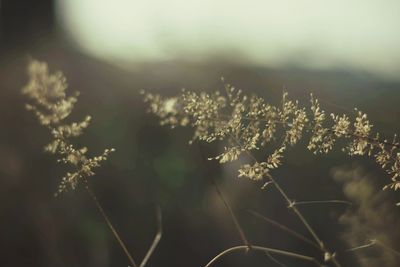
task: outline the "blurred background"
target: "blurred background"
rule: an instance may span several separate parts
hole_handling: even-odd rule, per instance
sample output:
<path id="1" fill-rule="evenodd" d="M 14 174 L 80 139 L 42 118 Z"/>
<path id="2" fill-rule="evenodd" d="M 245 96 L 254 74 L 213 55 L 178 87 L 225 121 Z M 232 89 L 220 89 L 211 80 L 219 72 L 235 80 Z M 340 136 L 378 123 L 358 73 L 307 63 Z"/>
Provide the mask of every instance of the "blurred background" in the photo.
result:
<path id="1" fill-rule="evenodd" d="M 299 1 L 153 0 L 149 1 L 49 0 L 40 1 L 0 0 L 0 266 L 128 266 L 127 260 L 85 191 L 81 189 L 53 198 L 66 167 L 56 163 L 56 158 L 41 152 L 51 136 L 24 107 L 26 100 L 19 91 L 27 81 L 26 66 L 30 58 L 48 62 L 52 70 L 62 70 L 66 76 L 71 90 L 82 92 L 71 119 L 78 120 L 88 114 L 93 116 L 92 125 L 76 143 L 87 145 L 92 153 L 98 153 L 108 146 L 117 150 L 92 179 L 93 189 L 137 261 L 143 257 L 156 231 L 155 206 L 160 205 L 163 215 L 163 238 L 147 266 L 203 266 L 215 255 L 224 249 L 242 244 L 232 221 L 209 178 L 215 179 L 231 204 L 250 241 L 256 244 L 302 253 L 320 258 L 320 252 L 249 214 L 246 210 L 252 210 L 276 220 L 305 235 L 306 231 L 272 188 L 261 191 L 260 185 L 237 177 L 235 164 L 222 166 L 214 162 L 204 161 L 200 149 L 208 156 L 218 155 L 218 145 L 210 146 L 188 145 L 191 135 L 190 129 L 169 129 L 159 126 L 155 117 L 147 113 L 139 91 L 143 89 L 168 95 L 178 94 L 182 88 L 210 91 L 222 88 L 221 77 L 250 94 L 256 93 L 277 104 L 284 88 L 293 98 L 308 106 L 310 92 L 314 93 L 328 112 L 349 113 L 356 107 L 368 113 L 374 127 L 389 137 L 400 130 L 398 119 L 400 112 L 400 46 L 398 1 Z M 400 221 L 395 204 L 400 199 L 397 194 L 379 190 L 390 179 L 370 159 L 349 159 L 339 149 L 325 156 L 315 156 L 305 151 L 306 144 L 302 143 L 289 151 L 283 167 L 274 173 L 293 199 L 301 200 L 348 199 L 356 204 L 350 207 L 343 205 L 317 205 L 300 207 L 329 248 L 337 252 L 344 266 L 400 266 L 400 260 L 392 254 L 375 247 L 352 253 L 344 252 L 347 248 L 365 243 L 372 238 L 378 238 L 395 249 L 400 249 Z M 261 253 L 239 254 L 224 257 L 216 266 L 280 266 Z M 278 257 L 285 266 L 310 266 L 310 264 Z"/>

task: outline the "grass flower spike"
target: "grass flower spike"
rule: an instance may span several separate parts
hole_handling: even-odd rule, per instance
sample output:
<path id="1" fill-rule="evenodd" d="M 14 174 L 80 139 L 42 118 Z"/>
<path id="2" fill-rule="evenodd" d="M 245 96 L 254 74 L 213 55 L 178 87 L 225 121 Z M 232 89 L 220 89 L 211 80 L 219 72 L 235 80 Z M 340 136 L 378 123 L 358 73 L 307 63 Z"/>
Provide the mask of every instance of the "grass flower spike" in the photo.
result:
<path id="1" fill-rule="evenodd" d="M 42 125 L 48 128 L 52 136 L 51 142 L 44 147 L 45 151 L 58 156 L 58 162 L 72 166 L 72 171 L 68 172 L 62 179 L 55 196 L 69 189 L 75 189 L 79 183 L 84 182 L 86 190 L 92 200 L 95 204 L 99 212 L 126 256 L 131 266 L 136 267 L 144 267 L 160 241 L 162 233 L 161 218 L 161 210 L 157 208 L 157 232 L 151 245 L 140 265 L 136 263 L 131 253 L 127 248 L 121 237 L 103 208 L 94 192 L 90 187 L 87 179 L 95 174 L 94 169 L 101 166 L 101 163 L 107 159 L 109 155 L 114 149 L 105 149 L 101 155 L 89 157 L 87 148 L 74 146 L 71 139 L 74 137 L 80 136 L 89 125 L 91 117 L 87 115 L 81 122 L 65 122 L 68 116 L 70 115 L 77 100 L 79 93 L 77 92 L 68 95 L 66 91 L 68 86 L 64 75 L 60 72 L 50 73 L 46 63 L 32 60 L 28 66 L 29 81 L 22 91 L 26 95 L 32 100 L 32 104 L 27 104 L 26 108 L 34 113 L 37 117 Z"/>
<path id="2" fill-rule="evenodd" d="M 88 149 L 85 147 L 76 147 L 72 144 L 71 139 L 81 135 L 84 129 L 88 127 L 91 117 L 87 116 L 80 122 L 67 123 L 65 121 L 71 113 L 79 95 L 79 91 L 68 95 L 67 90 L 68 85 L 64 76 L 61 72 L 50 73 L 47 64 L 33 59 L 28 66 L 29 81 L 22 91 L 26 95 L 32 100 L 32 103 L 26 105 L 26 108 L 34 113 L 38 119 L 40 124 L 48 128 L 52 136 L 51 142 L 44 147 L 45 151 L 50 153 L 55 154 L 59 157 L 58 161 L 73 166 L 72 172 L 67 172 L 62 179 L 56 194 L 57 195 L 70 188 L 75 189 L 80 182 L 95 174 L 94 169 L 100 166 L 102 161 L 105 161 L 109 155 L 115 149 L 105 149 L 101 155 L 92 157 L 87 156 Z"/>
<path id="3" fill-rule="evenodd" d="M 310 108 L 300 107 L 298 101 L 289 100 L 287 91 L 283 93 L 281 105 L 271 105 L 262 98 L 257 96 L 247 96 L 241 91 L 226 83 L 224 92 L 217 91 L 213 93 L 183 91 L 181 95 L 171 98 L 163 98 L 162 96 L 144 92 L 144 100 L 149 103 L 151 112 L 159 117 L 162 125 L 168 124 L 173 128 L 177 126 L 190 126 L 194 128 L 194 135 L 192 141 L 196 139 L 208 142 L 223 141 L 225 145 L 223 153 L 212 158 L 217 160 L 221 163 L 237 160 L 242 154 L 247 154 L 254 160 L 254 164 L 244 164 L 238 171 L 240 177 L 247 177 L 253 180 L 262 180 L 270 170 L 276 168 L 282 164 L 284 153 L 291 147 L 295 145 L 307 134 L 309 138 L 307 149 L 315 154 L 325 154 L 331 151 L 338 139 L 343 139 L 345 144 L 341 149 L 350 156 L 360 156 L 367 155 L 373 158 L 391 177 L 392 181 L 383 188 L 400 189 L 400 146 L 395 135 L 392 142 L 382 138 L 379 133 L 372 134 L 372 125 L 368 119 L 366 114 L 356 109 L 354 115 L 350 114 L 337 115 L 333 114 L 328 115 L 321 108 L 318 101 L 312 94 Z M 255 150 L 260 150 L 262 147 L 267 151 L 273 151 L 258 161 L 250 154 Z M 353 122 L 350 117 L 354 117 Z"/>

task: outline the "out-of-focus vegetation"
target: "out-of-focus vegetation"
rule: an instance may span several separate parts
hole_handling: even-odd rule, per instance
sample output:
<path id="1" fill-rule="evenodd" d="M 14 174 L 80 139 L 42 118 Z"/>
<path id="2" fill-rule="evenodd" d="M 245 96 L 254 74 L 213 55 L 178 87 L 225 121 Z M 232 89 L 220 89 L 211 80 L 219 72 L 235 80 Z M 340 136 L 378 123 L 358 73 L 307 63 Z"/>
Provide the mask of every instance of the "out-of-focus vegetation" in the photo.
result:
<path id="1" fill-rule="evenodd" d="M 59 14 L 54 12 L 55 4 L 51 1 L 1 1 L 0 45 L 0 184 L 1 266 L 127 266 L 126 259 L 84 190 L 79 189 L 54 199 L 53 194 L 65 169 L 55 163 L 52 157 L 40 152 L 51 136 L 24 109 L 25 100 L 19 89 L 27 82 L 26 65 L 30 57 L 46 61 L 52 69 L 62 70 L 68 79 L 69 87 L 82 93 L 70 120 L 78 120 L 87 113 L 93 115 L 91 126 L 76 142 L 86 145 L 96 154 L 103 150 L 105 144 L 117 150 L 92 179 L 94 191 L 133 254 L 142 259 L 157 229 L 153 204 L 158 203 L 163 211 L 164 237 L 147 266 L 202 266 L 223 249 L 242 243 L 229 214 L 208 178 L 211 173 L 235 212 L 247 236 L 252 243 L 320 257 L 320 252 L 287 234 L 250 215 L 246 210 L 250 209 L 282 223 L 308 237 L 306 231 L 287 210 L 274 190 L 260 190 L 258 185 L 244 179 L 237 179 L 237 164 L 225 165 L 204 161 L 197 146 L 188 146 L 191 130 L 171 131 L 158 125 L 158 120 L 146 112 L 147 106 L 138 92 L 143 89 L 167 96 L 177 95 L 183 87 L 197 91 L 213 91 L 221 87 L 220 76 L 250 94 L 255 93 L 272 103 L 279 103 L 283 89 L 302 103 L 308 103 L 310 91 L 316 95 L 327 112 L 350 113 L 355 106 L 367 113 L 375 128 L 390 136 L 399 131 L 397 118 L 400 113 L 398 102 L 400 95 L 396 68 L 391 68 L 393 75 L 381 75 L 379 65 L 367 70 L 338 63 L 331 67 L 305 69 L 295 63 L 264 65 L 230 58 L 227 54 L 214 52 L 211 56 L 190 57 L 155 60 L 106 61 L 85 54 L 59 23 Z M 399 201 L 396 194 L 380 190 L 387 181 L 387 175 L 372 161 L 365 159 L 350 160 L 339 151 L 317 157 L 303 151 L 307 144 L 300 143 L 286 158 L 287 164 L 275 172 L 281 183 L 295 200 L 350 199 L 354 206 L 324 205 L 300 206 L 301 210 L 324 241 L 329 241 L 329 248 L 335 248 L 343 266 L 398 266 L 398 260 L 387 261 L 387 251 L 376 246 L 345 253 L 348 248 L 368 243 L 372 236 L 399 251 L 398 219 L 393 204 Z M 261 253 L 227 255 L 217 266 L 265 266 L 273 263 Z M 377 31 L 381 38 L 371 38 L 377 47 L 389 37 L 396 24 L 386 21 Z M 202 146 L 205 155 L 216 155 L 224 148 L 215 146 Z M 310 266 L 305 262 L 277 257 L 288 266 Z M 291 59 L 301 54 L 299 61 L 310 61 L 308 55 L 292 51 Z M 385 18 L 383 3 L 380 8 L 370 8 L 372 12 Z M 386 58 L 395 59 L 392 49 L 384 49 Z M 298 32 L 287 27 L 281 33 L 289 36 Z M 289 18 L 297 9 L 282 8 Z M 336 16 L 331 16 L 332 21 L 340 21 L 340 5 Z M 359 12 L 349 7 L 348 18 Z M 180 51 L 186 48 L 171 44 L 173 50 Z M 348 39 L 335 39 L 339 47 Z M 226 17 L 234 19 L 226 8 Z M 354 15 L 354 25 L 361 25 Z M 349 54 L 363 43 L 348 50 Z M 266 30 L 260 34 L 271 36 Z M 352 35 L 357 45 L 357 35 Z M 318 45 L 322 51 L 326 45 Z"/>

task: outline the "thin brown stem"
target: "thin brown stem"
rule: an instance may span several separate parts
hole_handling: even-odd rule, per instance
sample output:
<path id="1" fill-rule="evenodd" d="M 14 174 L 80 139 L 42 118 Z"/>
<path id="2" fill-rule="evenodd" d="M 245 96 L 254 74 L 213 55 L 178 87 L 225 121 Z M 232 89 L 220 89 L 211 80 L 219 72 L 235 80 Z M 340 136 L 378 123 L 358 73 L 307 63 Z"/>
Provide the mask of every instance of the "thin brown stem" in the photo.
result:
<path id="1" fill-rule="evenodd" d="M 207 175 L 207 176 L 214 187 L 219 197 L 228 211 L 237 231 L 245 246 L 247 246 L 247 247 L 249 251 L 252 247 L 252 246 L 248 240 L 236 216 L 221 190 L 212 175 Z M 200 146 L 199 145 L 199 149 L 203 159 L 203 163 L 205 161 L 205 157 L 202 150 Z"/>
<path id="2" fill-rule="evenodd" d="M 296 253 L 283 250 L 275 249 L 266 247 L 258 246 L 252 246 L 252 249 L 256 251 L 260 251 L 269 253 L 279 255 L 285 256 L 302 260 L 311 262 L 320 267 L 322 266 L 315 258 Z M 227 249 L 221 252 L 205 265 L 205 267 L 209 267 L 219 259 L 225 255 L 235 252 L 240 251 L 247 251 L 247 246 L 236 246 Z"/>
<path id="3" fill-rule="evenodd" d="M 282 267 L 287 267 L 286 265 L 277 259 L 273 256 L 272 257 L 271 253 L 267 252 L 265 252 L 265 255 L 272 261 L 278 265 Z"/>
<path id="4" fill-rule="evenodd" d="M 394 249 L 377 239 L 371 239 L 370 238 L 369 243 L 355 247 L 351 248 L 346 250 L 346 252 L 351 252 L 370 247 L 375 246 L 379 246 L 393 254 L 399 257 L 400 257 L 400 252 Z"/>
<path id="5" fill-rule="evenodd" d="M 301 205 L 318 204 L 340 204 L 353 205 L 353 203 L 349 201 L 341 200 L 318 200 L 314 201 L 294 201 L 294 205 Z"/>
<path id="6" fill-rule="evenodd" d="M 318 236 L 315 231 L 308 222 L 299 210 L 294 204 L 294 202 L 290 199 L 286 193 L 276 180 L 267 172 L 266 175 L 269 179 L 275 186 L 288 205 L 288 208 L 292 209 L 293 211 L 306 228 L 316 242 L 320 248 L 324 253 L 324 257 L 326 261 L 331 261 L 337 267 L 341 267 L 340 263 L 336 259 L 336 254 L 331 252 L 327 249 L 322 241 Z M 249 156 L 251 158 L 258 164 L 258 160 L 247 150 L 244 150 Z M 231 138 L 236 142 L 238 146 L 242 148 L 242 145 L 238 139 L 237 139 L 231 134 Z"/>
<path id="7" fill-rule="evenodd" d="M 300 211 L 295 207 L 294 202 L 290 199 L 286 193 L 282 188 L 276 181 L 269 173 L 267 173 L 267 177 L 271 180 L 277 189 L 283 197 L 287 203 L 289 208 L 291 208 L 295 214 L 296 214 L 303 224 L 307 229 L 321 248 L 325 247 L 324 246 L 323 243 L 317 235 L 306 219 L 304 217 Z"/>
<path id="8" fill-rule="evenodd" d="M 367 244 L 362 245 L 355 247 L 351 248 L 346 250 L 346 252 L 353 252 L 358 250 L 363 249 L 376 245 L 376 242 L 372 240 Z"/>
<path id="9" fill-rule="evenodd" d="M 267 177 L 272 181 L 277 189 L 283 197 L 287 203 L 289 208 L 293 210 L 293 211 L 297 216 L 312 236 L 319 246 L 322 251 L 324 252 L 326 260 L 329 260 L 333 262 L 335 266 L 340 267 L 340 263 L 336 260 L 336 256 L 335 253 L 331 253 L 325 246 L 321 239 L 318 236 L 315 231 L 308 222 L 299 210 L 290 199 L 286 193 L 282 188 L 276 181 L 269 173 L 267 173 Z"/>
<path id="10" fill-rule="evenodd" d="M 252 210 L 247 210 L 247 212 L 256 217 L 286 232 L 294 237 L 301 240 L 310 245 L 318 249 L 320 249 L 320 247 L 314 242 L 297 232 L 280 223 L 273 220 Z"/>
<path id="11" fill-rule="evenodd" d="M 147 252 L 141 263 L 139 267 L 144 267 L 147 263 L 153 253 L 160 241 L 162 236 L 162 216 L 160 207 L 157 207 L 156 213 L 157 227 L 157 232 L 150 247 Z"/>
<path id="12" fill-rule="evenodd" d="M 215 181 L 213 179 L 213 185 L 214 185 L 217 192 L 217 193 L 221 199 L 229 213 L 240 236 L 243 242 L 247 247 L 249 250 L 253 248 L 252 247 L 245 234 L 236 216 L 231 207 L 225 198 L 222 192 L 219 188 Z"/>
<path id="13" fill-rule="evenodd" d="M 118 242 L 128 259 L 130 263 L 133 267 L 137 267 L 137 265 L 129 251 L 111 222 L 109 218 L 102 207 L 93 191 L 89 188 L 89 185 L 86 180 L 86 182 L 85 187 L 89 195 L 94 202 L 99 211 L 107 225 L 110 229 L 115 238 Z"/>

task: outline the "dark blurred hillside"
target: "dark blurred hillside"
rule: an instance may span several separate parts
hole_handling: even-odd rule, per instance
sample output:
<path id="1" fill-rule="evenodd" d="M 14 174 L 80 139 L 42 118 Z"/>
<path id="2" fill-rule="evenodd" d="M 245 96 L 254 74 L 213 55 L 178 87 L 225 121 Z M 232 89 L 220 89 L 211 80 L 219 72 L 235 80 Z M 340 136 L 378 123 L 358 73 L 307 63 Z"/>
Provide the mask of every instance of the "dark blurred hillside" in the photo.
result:
<path id="1" fill-rule="evenodd" d="M 92 124 L 77 142 L 88 146 L 94 154 L 106 147 L 113 147 L 117 150 L 92 179 L 94 191 L 138 260 L 144 255 L 156 229 L 154 206 L 159 203 L 163 211 L 164 236 L 148 266 L 202 266 L 221 250 L 241 243 L 229 216 L 206 176 L 212 172 L 232 204 L 250 239 L 258 244 L 295 251 L 317 256 L 319 252 L 251 217 L 245 210 L 251 208 L 282 222 L 302 233 L 306 232 L 283 205 L 275 191 L 261 191 L 259 185 L 236 177 L 230 166 L 222 167 L 214 162 L 203 162 L 197 145 L 187 145 L 192 133 L 187 129 L 170 130 L 159 126 L 156 118 L 146 112 L 146 107 L 139 93 L 140 89 L 172 95 L 184 88 L 200 91 L 222 89 L 221 77 L 250 94 L 257 93 L 272 103 L 278 103 L 284 89 L 293 97 L 308 106 L 311 91 L 321 100 L 321 104 L 328 112 L 349 113 L 356 107 L 366 112 L 377 129 L 389 135 L 400 131 L 398 120 L 400 113 L 400 83 L 380 79 L 369 74 L 349 72 L 345 70 L 327 71 L 307 71 L 295 68 L 269 69 L 235 64 L 224 58 L 199 63 L 183 61 L 109 65 L 80 53 L 55 28 L 50 3 L 36 4 L 26 1 L 2 1 L 1 10 L 0 70 L 0 266 L 126 266 L 127 262 L 92 203 L 83 190 L 78 189 L 55 198 L 53 194 L 65 169 L 51 156 L 42 153 L 42 148 L 49 139 L 49 135 L 24 108 L 26 99 L 19 92 L 27 80 L 26 67 L 29 57 L 48 62 L 52 70 L 62 70 L 68 79 L 71 91 L 79 90 L 81 95 L 72 116 L 77 119 L 89 114 L 93 116 Z M 307 200 L 343 198 L 342 185 L 333 180 L 330 173 L 333 167 L 354 166 L 340 151 L 324 156 L 317 157 L 305 152 L 305 145 L 301 144 L 291 150 L 284 166 L 275 173 L 294 198 Z M 345 249 L 337 233 L 343 229 L 337 221 L 346 208 L 342 206 L 304 208 L 304 212 L 329 246 Z M 257 254 L 252 257 L 237 255 L 227 257 L 217 266 L 267 266 L 269 259 Z M 365 172 L 382 179 L 375 179 L 376 191 L 389 179 L 369 160 L 360 159 L 354 161 L 365 168 Z M 354 266 L 354 257 L 346 254 L 343 260 L 347 266 Z M 203 146 L 204 150 L 211 155 L 217 154 L 217 147 Z M 292 260 L 282 259 L 290 266 L 309 266 Z M 399 200 L 395 195 L 387 193 L 393 203 Z"/>

